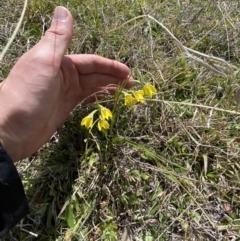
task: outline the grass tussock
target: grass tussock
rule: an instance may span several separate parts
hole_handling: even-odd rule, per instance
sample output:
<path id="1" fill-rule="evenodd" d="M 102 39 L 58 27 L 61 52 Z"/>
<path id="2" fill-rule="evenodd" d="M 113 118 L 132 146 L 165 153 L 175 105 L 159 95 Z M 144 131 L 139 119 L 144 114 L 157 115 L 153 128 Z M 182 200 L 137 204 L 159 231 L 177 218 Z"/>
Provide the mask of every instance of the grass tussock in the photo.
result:
<path id="1" fill-rule="evenodd" d="M 146 103 L 127 108 L 121 99 L 116 103 L 113 97 L 108 97 L 101 103 L 117 113 L 113 123 L 111 134 L 105 135 L 97 131 L 95 126 L 90 133 L 79 124 L 82 118 L 92 111 L 96 106 L 79 107 L 73 112 L 64 125 L 36 155 L 19 163 L 18 168 L 23 180 L 31 208 L 30 214 L 4 240 L 108 240 L 135 241 L 170 240 L 174 241 L 187 240 L 239 240 L 240 230 L 240 177 L 239 173 L 240 135 L 239 112 L 236 112 L 235 92 L 239 87 L 239 56 L 240 36 L 239 1 L 180 1 L 170 0 L 166 1 L 144 0 L 139 1 L 101 0 L 69 1 L 29 0 L 23 24 L 1 64 L 0 78 L 4 79 L 19 56 L 33 46 L 41 37 L 49 26 L 55 6 L 62 5 L 68 7 L 74 18 L 74 37 L 68 53 L 92 53 L 119 60 L 131 67 L 132 76 L 142 83 L 151 82 L 158 89 L 158 94 Z M 6 4 L 0 4 L 0 46 L 2 50 L 12 34 L 20 16 L 23 6 L 23 1 L 8 0 Z"/>

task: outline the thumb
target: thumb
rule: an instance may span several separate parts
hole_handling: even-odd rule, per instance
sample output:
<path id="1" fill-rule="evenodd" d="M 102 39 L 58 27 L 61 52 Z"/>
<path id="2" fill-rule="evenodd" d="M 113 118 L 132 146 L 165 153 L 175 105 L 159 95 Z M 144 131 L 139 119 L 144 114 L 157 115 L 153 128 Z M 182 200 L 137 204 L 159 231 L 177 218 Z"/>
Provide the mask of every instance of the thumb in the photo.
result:
<path id="1" fill-rule="evenodd" d="M 55 8 L 55 9 L 52 22 L 50 27 L 37 45 L 38 49 L 41 52 L 45 52 L 45 56 L 47 52 L 47 58 L 49 62 L 49 65 L 53 65 L 54 68 L 57 72 L 61 64 L 63 56 L 65 55 L 68 47 L 72 39 L 73 29 L 73 20 L 71 14 L 66 8 L 59 6 Z"/>

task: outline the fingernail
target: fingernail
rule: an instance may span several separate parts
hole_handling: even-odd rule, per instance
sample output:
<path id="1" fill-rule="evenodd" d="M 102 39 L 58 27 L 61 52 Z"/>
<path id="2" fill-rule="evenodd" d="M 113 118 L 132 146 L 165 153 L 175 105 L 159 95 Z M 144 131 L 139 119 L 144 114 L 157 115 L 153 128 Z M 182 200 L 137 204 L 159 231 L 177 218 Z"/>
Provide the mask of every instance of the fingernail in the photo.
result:
<path id="1" fill-rule="evenodd" d="M 59 6 L 57 8 L 56 6 L 54 13 L 53 20 L 59 20 L 64 21 L 66 20 L 68 16 L 68 12 L 66 8 Z"/>

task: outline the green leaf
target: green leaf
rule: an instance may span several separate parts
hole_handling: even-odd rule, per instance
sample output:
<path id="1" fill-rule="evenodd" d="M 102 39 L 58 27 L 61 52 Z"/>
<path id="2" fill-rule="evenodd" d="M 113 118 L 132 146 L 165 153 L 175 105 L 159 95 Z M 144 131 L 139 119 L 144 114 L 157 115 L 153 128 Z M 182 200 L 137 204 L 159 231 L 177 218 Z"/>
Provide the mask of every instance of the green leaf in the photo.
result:
<path id="1" fill-rule="evenodd" d="M 147 233 L 145 237 L 145 241 L 153 241 L 153 238 L 151 234 L 149 233 Z"/>
<path id="2" fill-rule="evenodd" d="M 139 175 L 141 175 L 142 179 L 147 180 L 148 180 L 150 176 L 147 174 L 143 172 Z"/>
<path id="3" fill-rule="evenodd" d="M 74 222 L 75 224 L 74 220 L 73 209 L 73 205 L 71 204 L 69 204 L 66 210 L 66 217 L 67 223 L 70 228 L 73 228 L 74 226 Z"/>

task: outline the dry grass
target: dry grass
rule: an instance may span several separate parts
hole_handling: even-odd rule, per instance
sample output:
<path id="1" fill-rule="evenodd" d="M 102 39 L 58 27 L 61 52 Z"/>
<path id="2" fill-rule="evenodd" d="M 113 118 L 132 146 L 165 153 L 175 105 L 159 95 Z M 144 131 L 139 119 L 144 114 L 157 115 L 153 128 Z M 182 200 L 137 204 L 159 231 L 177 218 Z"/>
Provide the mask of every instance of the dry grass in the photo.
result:
<path id="1" fill-rule="evenodd" d="M 172 0 L 164 1 L 146 0 L 136 1 L 90 0 L 82 1 L 72 0 L 66 1 L 30 0 L 28 6 L 23 26 L 1 65 L 1 80 L 5 77 L 18 57 L 36 43 L 49 25 L 54 6 L 60 4 L 69 8 L 75 20 L 73 40 L 68 53 L 93 53 L 118 60 L 130 66 L 134 77 L 141 82 L 152 82 L 158 90 L 156 98 L 143 105 L 138 105 L 128 109 L 119 101 L 117 111 L 119 117 L 115 120 L 112 134 L 105 136 L 93 129 L 92 135 L 79 126 L 79 122 L 94 106 L 76 109 L 63 126 L 45 146 L 33 157 L 18 164 L 32 211 L 4 240 L 36 240 L 61 240 L 119 240 L 124 241 L 179 240 L 239 240 L 240 230 L 240 180 L 239 171 L 240 135 L 239 113 L 235 113 L 236 107 L 234 93 L 239 85 L 238 64 L 239 60 L 240 32 L 239 0 L 224 1 L 182 1 Z M 21 14 L 23 3 L 11 0 L 0 8 L 1 18 L 0 44 L 2 48 L 13 32 L 9 26 L 15 26 Z M 114 108 L 113 98 L 109 97 L 103 104 Z"/>

